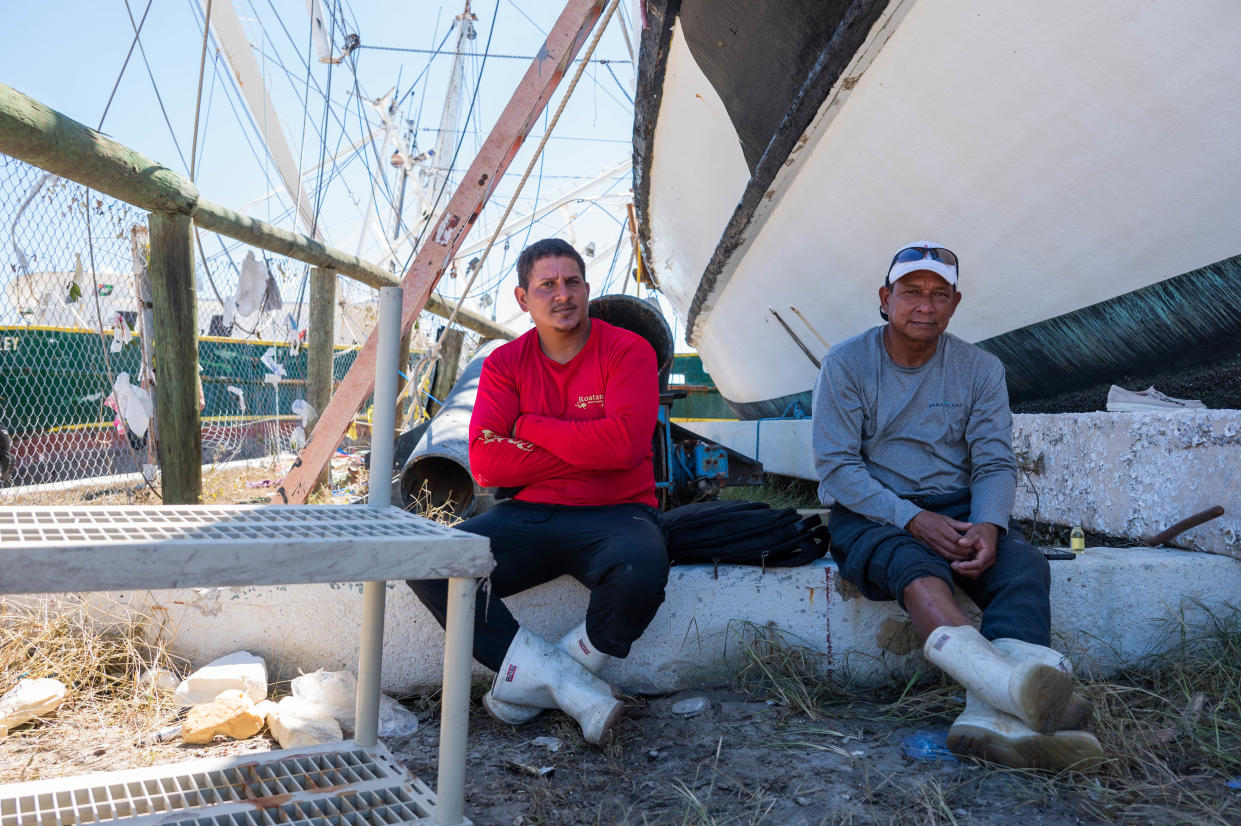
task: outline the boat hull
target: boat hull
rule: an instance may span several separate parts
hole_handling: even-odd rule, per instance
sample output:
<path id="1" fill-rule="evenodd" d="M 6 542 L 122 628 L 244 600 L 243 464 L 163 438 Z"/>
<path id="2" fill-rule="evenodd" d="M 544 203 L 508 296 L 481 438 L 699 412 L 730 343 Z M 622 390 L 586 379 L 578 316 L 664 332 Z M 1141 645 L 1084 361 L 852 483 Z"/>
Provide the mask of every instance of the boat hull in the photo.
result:
<path id="1" fill-rule="evenodd" d="M 741 418 L 778 416 L 808 404 L 818 362 L 829 347 L 880 322 L 877 292 L 894 248 L 929 236 L 960 254 L 962 301 L 951 330 L 1002 358 L 1015 404 L 1168 368 L 1186 369 L 1241 356 L 1241 199 L 1236 186 L 1241 99 L 1241 17 L 1228 2 L 1133 4 L 1116 0 L 1088 4 L 903 0 L 825 4 L 794 44 L 774 43 L 772 63 L 801 71 L 797 88 L 759 77 L 784 109 L 782 118 L 745 113 L 757 70 L 737 43 L 770 32 L 747 3 L 725 3 L 730 29 L 703 26 L 704 0 L 660 4 L 644 40 L 640 83 L 649 94 L 636 119 L 635 185 L 650 268 L 665 295 L 686 319 L 687 334 L 724 397 Z M 788 0 L 784 16 L 796 15 L 804 4 Z M 1226 394 L 1207 403 L 1241 407 Z"/>

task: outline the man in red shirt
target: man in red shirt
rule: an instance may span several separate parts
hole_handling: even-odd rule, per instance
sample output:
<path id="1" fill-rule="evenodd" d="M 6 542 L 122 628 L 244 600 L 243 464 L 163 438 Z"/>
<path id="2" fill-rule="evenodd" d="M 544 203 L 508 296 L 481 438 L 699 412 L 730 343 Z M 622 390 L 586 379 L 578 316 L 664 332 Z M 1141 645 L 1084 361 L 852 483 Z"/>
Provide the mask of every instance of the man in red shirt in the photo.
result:
<path id="1" fill-rule="evenodd" d="M 569 573 L 591 591 L 585 621 L 554 646 L 521 626 L 500 600 L 486 600 L 475 613 L 474 657 L 498 673 L 484 704 L 492 715 L 511 724 L 525 723 L 545 708 L 560 708 L 579 720 L 586 740 L 598 744 L 609 735 L 623 708 L 607 683 L 594 676 L 611 656 L 626 657 L 664 600 L 668 562 L 656 499 L 651 445 L 658 411 L 657 363 L 652 346 L 641 336 L 588 316 L 589 289 L 581 256 L 565 241 L 545 238 L 524 250 L 518 260 L 517 302 L 531 317 L 535 328 L 492 353 L 484 363 L 469 433 L 471 472 L 481 486 L 518 489 L 514 497 L 456 527 L 489 537 L 496 565 L 490 577 L 490 594 L 504 598 Z M 445 582 L 410 581 L 410 586 L 442 625 L 446 617 Z"/>

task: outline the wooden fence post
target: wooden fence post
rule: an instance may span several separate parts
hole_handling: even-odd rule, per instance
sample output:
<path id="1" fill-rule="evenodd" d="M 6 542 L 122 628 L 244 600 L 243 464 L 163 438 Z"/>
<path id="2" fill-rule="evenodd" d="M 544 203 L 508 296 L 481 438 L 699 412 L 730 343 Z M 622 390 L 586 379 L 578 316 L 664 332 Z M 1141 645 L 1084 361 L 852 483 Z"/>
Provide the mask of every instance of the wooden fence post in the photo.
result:
<path id="1" fill-rule="evenodd" d="M 311 270 L 309 301 L 310 307 L 308 327 L 306 390 L 306 401 L 315 409 L 315 419 L 310 424 L 307 434 L 312 433 L 323 411 L 329 403 L 333 389 L 334 325 L 336 298 L 337 276 L 334 270 L 316 267 Z M 330 486 L 331 467 L 329 463 L 319 478 L 321 484 Z"/>
<path id="2" fill-rule="evenodd" d="M 198 372 L 196 298 L 192 244 L 192 221 L 188 215 L 151 212 L 149 217 L 150 261 L 149 271 L 153 308 L 156 381 L 156 408 L 160 423 L 158 449 L 162 475 L 162 496 L 165 504 L 193 504 L 201 502 L 202 488 L 201 422 L 198 395 Z"/>
<path id="3" fill-rule="evenodd" d="M 463 331 L 456 327 L 443 329 L 436 371 L 431 394 L 435 401 L 428 401 L 428 413 L 433 416 L 442 406 L 443 401 L 456 383 L 464 336 Z"/>

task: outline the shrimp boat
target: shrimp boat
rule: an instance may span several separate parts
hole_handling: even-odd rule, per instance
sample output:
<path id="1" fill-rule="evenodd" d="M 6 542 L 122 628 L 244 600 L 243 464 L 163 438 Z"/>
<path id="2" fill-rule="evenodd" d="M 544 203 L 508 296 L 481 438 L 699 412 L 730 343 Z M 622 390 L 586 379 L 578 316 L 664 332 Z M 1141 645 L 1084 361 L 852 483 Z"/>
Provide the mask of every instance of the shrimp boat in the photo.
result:
<path id="1" fill-rule="evenodd" d="M 1241 356 L 1241 193 L 1237 186 L 1237 141 L 1241 120 L 1241 16 L 1230 2 L 968 2 L 964 0 L 792 0 L 759 4 L 728 0 L 649 0 L 641 50 L 635 122 L 635 200 L 650 274 L 679 314 L 712 379 L 739 418 L 756 419 L 808 408 L 819 361 L 829 347 L 879 322 L 876 294 L 892 252 L 914 239 L 931 238 L 960 256 L 962 301 L 951 330 L 1003 359 L 1014 405 L 1102 387 L 1123 377 L 1147 377 L 1158 370 L 1198 368 Z M 1201 395 L 1212 406 L 1241 407 L 1238 390 L 1211 386 Z"/>

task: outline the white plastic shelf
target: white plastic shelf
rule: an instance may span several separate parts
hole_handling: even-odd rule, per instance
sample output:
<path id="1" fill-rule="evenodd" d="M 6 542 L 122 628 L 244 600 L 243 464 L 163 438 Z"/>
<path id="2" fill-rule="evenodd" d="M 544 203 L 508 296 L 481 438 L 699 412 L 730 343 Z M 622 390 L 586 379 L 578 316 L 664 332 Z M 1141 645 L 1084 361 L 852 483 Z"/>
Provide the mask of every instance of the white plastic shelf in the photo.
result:
<path id="1" fill-rule="evenodd" d="M 364 582 L 362 644 L 360 648 L 357 740 L 320 748 L 320 763 L 347 752 L 362 763 L 307 772 L 306 750 L 272 752 L 239 759 L 213 774 L 204 761 L 146 770 L 0 787 L 0 826 L 60 826 L 117 822 L 246 826 L 325 823 L 377 824 L 426 823 L 467 823 L 462 814 L 475 579 L 487 576 L 495 565 L 486 538 L 446 527 L 394 507 L 348 506 L 169 506 L 145 507 L 0 507 L 0 594 L 345 582 Z M 405 774 L 376 739 L 384 611 L 384 580 L 449 579 L 449 591 L 439 764 L 440 801 L 420 781 Z M 401 777 L 373 785 L 371 764 L 396 766 Z"/>
<path id="2" fill-rule="evenodd" d="M 0 507 L 0 593 L 23 593 L 287 584 L 486 576 L 493 565 L 486 540 L 394 508 L 359 506 L 326 506 Z"/>
<path id="3" fill-rule="evenodd" d="M 211 759 L 200 759 L 162 766 L 21 783 L 0 787 L 0 826 L 84 826 L 88 824 L 191 826 L 266 826 L 331 823 L 372 824 L 431 824 L 435 806 L 434 793 L 396 761 L 382 744 L 365 749 L 346 741 L 308 748 Z"/>

